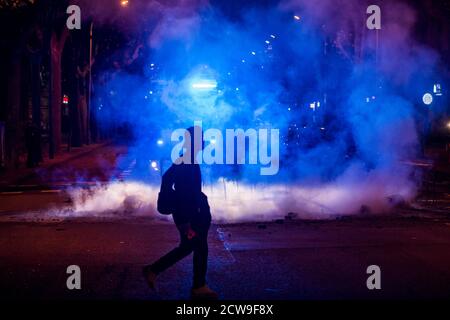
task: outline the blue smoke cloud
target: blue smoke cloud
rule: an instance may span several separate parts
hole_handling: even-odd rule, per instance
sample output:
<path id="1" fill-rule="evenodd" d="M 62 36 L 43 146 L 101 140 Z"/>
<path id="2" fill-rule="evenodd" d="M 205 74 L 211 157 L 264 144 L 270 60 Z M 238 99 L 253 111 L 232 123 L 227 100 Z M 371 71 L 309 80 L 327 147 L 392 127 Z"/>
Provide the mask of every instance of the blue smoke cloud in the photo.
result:
<path id="1" fill-rule="evenodd" d="M 107 76 L 108 81 L 97 90 L 103 106 L 98 115 L 103 127 L 116 130 L 126 124 L 131 128 L 135 140 L 128 156 L 139 159 L 160 159 L 170 156 L 170 132 L 174 129 L 192 126 L 195 120 L 203 121 L 204 128 L 278 128 L 281 133 L 281 171 L 276 177 L 259 177 L 259 168 L 227 166 L 214 167 L 213 177 L 225 176 L 251 182 L 318 184 L 332 182 L 341 183 L 375 177 L 378 184 L 393 182 L 397 185 L 413 190 L 416 181 L 411 179 L 411 169 L 401 162 L 416 156 L 419 144 L 416 120 L 421 96 L 436 76 L 439 58 L 435 52 L 416 43 L 411 34 L 415 19 L 414 11 L 405 4 L 384 1 L 382 27 L 380 31 L 365 30 L 366 4 L 359 1 L 338 3 L 326 0 L 317 2 L 295 0 L 248 6 L 229 17 L 216 6 L 204 4 L 186 14 L 183 6 L 162 10 L 159 23 L 140 28 L 149 32 L 138 35 L 149 49 L 142 58 L 137 72 L 123 69 Z M 157 139 L 164 139 L 164 146 L 157 145 Z M 144 164 L 142 175 L 147 175 Z"/>

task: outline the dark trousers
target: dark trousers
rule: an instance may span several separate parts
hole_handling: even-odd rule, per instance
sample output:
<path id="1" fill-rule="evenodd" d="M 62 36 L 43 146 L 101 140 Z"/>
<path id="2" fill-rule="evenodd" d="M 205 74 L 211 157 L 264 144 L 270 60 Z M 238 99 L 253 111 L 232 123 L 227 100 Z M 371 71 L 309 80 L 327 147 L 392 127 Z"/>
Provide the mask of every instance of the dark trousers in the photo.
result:
<path id="1" fill-rule="evenodd" d="M 160 259 L 150 266 L 150 270 L 157 275 L 170 267 L 193 252 L 193 288 L 198 288 L 204 286 L 206 283 L 207 262 L 208 256 L 208 248 L 207 237 L 209 229 L 209 224 L 204 226 L 198 227 L 192 226 L 193 230 L 198 234 L 193 239 L 189 240 L 182 230 L 177 226 L 180 233 L 181 240 L 179 246 L 174 249 L 162 257 Z"/>

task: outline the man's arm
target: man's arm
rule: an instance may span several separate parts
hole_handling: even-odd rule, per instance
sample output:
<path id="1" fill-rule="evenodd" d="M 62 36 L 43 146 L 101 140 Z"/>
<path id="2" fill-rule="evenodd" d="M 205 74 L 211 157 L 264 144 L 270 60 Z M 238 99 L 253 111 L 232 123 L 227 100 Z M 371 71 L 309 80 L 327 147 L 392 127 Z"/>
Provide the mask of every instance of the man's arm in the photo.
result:
<path id="1" fill-rule="evenodd" d="M 183 202 L 186 201 L 186 195 L 181 195 L 176 192 L 177 184 L 177 179 L 184 178 L 180 174 L 180 167 L 177 165 L 172 165 L 164 174 L 162 178 L 161 191 L 170 192 L 175 185 L 175 191 L 173 201 L 175 202 L 173 206 L 177 209 L 173 212 L 174 220 L 178 227 L 182 230 L 184 234 L 188 235 L 189 231 L 192 230 L 190 226 L 191 215 L 188 209 L 186 211 L 186 207 Z"/>

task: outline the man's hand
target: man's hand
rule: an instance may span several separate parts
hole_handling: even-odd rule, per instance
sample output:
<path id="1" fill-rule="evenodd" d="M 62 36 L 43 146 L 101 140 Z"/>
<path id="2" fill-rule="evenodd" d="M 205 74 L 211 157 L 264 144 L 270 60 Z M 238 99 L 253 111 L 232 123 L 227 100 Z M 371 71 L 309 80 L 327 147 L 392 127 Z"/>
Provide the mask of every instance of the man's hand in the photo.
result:
<path id="1" fill-rule="evenodd" d="M 191 228 L 190 223 L 185 224 L 181 225 L 181 229 L 184 234 L 185 234 L 188 239 L 188 240 L 192 240 L 193 238 L 197 236 L 196 232 Z"/>
<path id="2" fill-rule="evenodd" d="M 189 227 L 189 228 L 186 235 L 187 235 L 188 240 L 192 240 L 197 235 L 196 232 Z"/>

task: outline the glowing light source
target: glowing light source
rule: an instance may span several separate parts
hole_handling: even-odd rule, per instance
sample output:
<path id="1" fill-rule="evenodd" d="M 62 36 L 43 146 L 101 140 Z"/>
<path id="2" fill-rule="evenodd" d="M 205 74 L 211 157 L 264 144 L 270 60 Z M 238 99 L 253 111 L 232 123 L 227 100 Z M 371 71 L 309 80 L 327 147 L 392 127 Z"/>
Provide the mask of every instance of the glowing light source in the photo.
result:
<path id="1" fill-rule="evenodd" d="M 160 146 L 161 146 L 165 143 L 164 142 L 162 139 L 158 139 L 157 141 L 157 145 Z"/>
<path id="2" fill-rule="evenodd" d="M 217 87 L 217 85 L 212 83 L 194 83 L 193 85 L 192 83 L 192 88 L 197 89 L 212 89 Z"/>
<path id="3" fill-rule="evenodd" d="M 202 80 L 204 81 L 200 81 L 192 83 L 192 88 L 195 89 L 204 90 L 208 90 L 217 88 L 217 82 L 213 80 Z"/>
<path id="4" fill-rule="evenodd" d="M 120 3 L 122 7 L 124 7 L 128 6 L 129 2 L 128 0 L 121 0 L 121 2 Z"/>
<path id="5" fill-rule="evenodd" d="M 426 105 L 431 105 L 433 101 L 433 96 L 429 93 L 425 93 L 422 98 L 423 103 Z"/>
<path id="6" fill-rule="evenodd" d="M 300 20 L 300 16 L 296 15 L 294 15 L 294 19 L 296 20 Z"/>
<path id="7" fill-rule="evenodd" d="M 151 167 L 156 170 L 158 169 L 158 165 L 156 161 L 152 161 L 151 163 Z"/>
<path id="8" fill-rule="evenodd" d="M 434 84 L 433 89 L 433 93 L 437 96 L 442 96 L 442 91 L 441 84 L 437 83 L 438 84 Z"/>
<path id="9" fill-rule="evenodd" d="M 213 83 L 199 82 L 195 82 L 197 83 L 193 83 L 192 86 L 193 89 L 213 89 L 217 88 L 217 83 Z"/>

